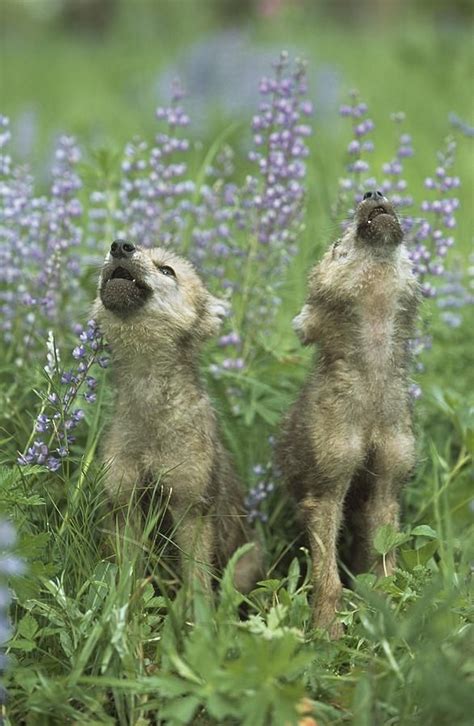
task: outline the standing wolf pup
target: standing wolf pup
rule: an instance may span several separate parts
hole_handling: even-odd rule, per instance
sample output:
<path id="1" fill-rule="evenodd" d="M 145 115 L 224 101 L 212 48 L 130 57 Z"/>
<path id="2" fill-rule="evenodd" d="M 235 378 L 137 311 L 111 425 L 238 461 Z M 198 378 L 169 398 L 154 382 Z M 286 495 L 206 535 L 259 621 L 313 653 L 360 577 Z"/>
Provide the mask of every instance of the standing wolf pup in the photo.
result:
<path id="1" fill-rule="evenodd" d="M 210 569 L 215 566 L 222 568 L 236 549 L 251 539 L 245 513 L 243 493 L 232 463 L 220 440 L 214 411 L 200 380 L 198 368 L 198 355 L 203 341 L 218 332 L 227 305 L 207 291 L 190 263 L 167 250 L 137 248 L 130 242 L 118 240 L 113 243 L 102 268 L 93 314 L 111 346 L 116 388 L 115 408 L 112 423 L 104 442 L 104 459 L 107 465 L 105 485 L 115 508 L 123 513 L 135 499 L 136 521 L 141 521 L 137 495 L 144 487 L 163 486 L 175 527 L 175 541 L 182 554 L 184 579 L 188 582 L 198 576 L 206 591 L 211 588 Z M 235 586 L 242 591 L 250 590 L 260 575 L 260 551 L 256 545 L 239 560 L 235 575 Z"/>
<path id="2" fill-rule="evenodd" d="M 336 241 L 310 274 L 308 300 L 294 321 L 295 329 L 304 345 L 319 343 L 319 353 L 314 367 L 299 397 L 286 418 L 278 452 L 278 463 L 292 493 L 298 500 L 299 513 L 307 531 L 311 548 L 314 607 L 314 625 L 328 629 L 332 638 L 342 635 L 342 626 L 334 619 L 342 589 L 338 572 L 336 556 L 338 534 L 344 515 L 352 534 L 351 572 L 360 573 L 372 567 L 382 575 L 382 565 L 373 548 L 374 534 L 382 524 L 398 525 L 400 489 L 414 467 L 415 457 L 408 390 L 409 342 L 414 335 L 419 297 L 418 285 L 405 247 L 402 243 L 403 233 L 393 207 L 379 191 L 366 193 L 356 211 L 354 221 L 340 240 Z M 393 572 L 395 559 L 393 551 L 386 559 L 385 574 Z"/>

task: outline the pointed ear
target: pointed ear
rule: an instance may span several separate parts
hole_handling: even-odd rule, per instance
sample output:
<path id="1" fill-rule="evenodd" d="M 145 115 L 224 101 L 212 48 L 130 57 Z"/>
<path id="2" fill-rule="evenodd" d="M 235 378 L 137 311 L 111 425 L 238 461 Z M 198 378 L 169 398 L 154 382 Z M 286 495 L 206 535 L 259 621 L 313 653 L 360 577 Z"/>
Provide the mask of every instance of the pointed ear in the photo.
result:
<path id="1" fill-rule="evenodd" d="M 230 311 L 230 305 L 227 301 L 215 297 L 209 293 L 206 298 L 203 312 L 200 321 L 200 325 L 203 337 L 210 337 L 217 334 L 221 327 L 223 321 L 228 315 Z"/>

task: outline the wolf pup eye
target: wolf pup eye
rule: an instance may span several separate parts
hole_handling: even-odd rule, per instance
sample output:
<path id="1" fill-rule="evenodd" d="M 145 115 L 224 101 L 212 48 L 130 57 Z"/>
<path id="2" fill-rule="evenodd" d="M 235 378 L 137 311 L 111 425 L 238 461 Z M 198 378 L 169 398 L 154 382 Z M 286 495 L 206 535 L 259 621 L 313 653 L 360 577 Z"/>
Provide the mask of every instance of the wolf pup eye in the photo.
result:
<path id="1" fill-rule="evenodd" d="M 165 265 L 166 266 L 158 266 L 158 270 L 164 275 L 167 276 L 171 276 L 176 278 L 176 276 L 175 272 L 173 268 Z"/>

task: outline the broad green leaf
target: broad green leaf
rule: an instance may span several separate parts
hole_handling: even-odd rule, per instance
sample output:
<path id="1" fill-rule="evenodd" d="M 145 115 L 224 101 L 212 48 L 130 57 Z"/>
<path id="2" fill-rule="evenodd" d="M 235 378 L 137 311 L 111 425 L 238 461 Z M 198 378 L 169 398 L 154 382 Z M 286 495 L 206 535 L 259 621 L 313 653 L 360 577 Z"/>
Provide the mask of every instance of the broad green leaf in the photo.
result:
<path id="1" fill-rule="evenodd" d="M 438 549 L 439 547 L 439 540 L 431 540 L 421 547 L 417 549 L 406 549 L 402 548 L 400 551 L 403 560 L 408 567 L 412 569 L 418 565 L 426 565 L 427 563 Z"/>
<path id="2" fill-rule="evenodd" d="M 175 699 L 165 704 L 160 710 L 160 716 L 169 724 L 192 724 L 194 716 L 201 703 L 200 699 L 196 696 L 190 695 L 176 699 Z"/>
<path id="3" fill-rule="evenodd" d="M 223 693 L 213 692 L 207 697 L 206 708 L 210 715 L 220 723 L 225 717 L 238 717 L 240 712 L 238 693 Z"/>
<path id="4" fill-rule="evenodd" d="M 398 532 L 390 523 L 382 526 L 378 529 L 374 539 L 374 547 L 377 552 L 382 555 L 385 555 L 392 550 L 410 539 L 410 535 Z"/>
<path id="5" fill-rule="evenodd" d="M 411 531 L 411 535 L 428 537 L 432 539 L 438 538 L 438 535 L 436 531 L 428 525 L 419 525 Z"/>
<path id="6" fill-rule="evenodd" d="M 26 614 L 19 622 L 17 626 L 17 633 L 24 638 L 28 640 L 34 640 L 37 634 L 38 634 L 39 626 L 35 618 L 30 614 Z"/>
<path id="7" fill-rule="evenodd" d="M 36 649 L 36 644 L 33 640 L 29 640 L 22 638 L 18 638 L 13 641 L 10 646 L 12 649 L 26 652 L 30 652 Z"/>
<path id="8" fill-rule="evenodd" d="M 172 674 L 166 674 L 164 675 L 158 676 L 154 679 L 157 683 L 160 695 L 166 698 L 171 698 L 183 695 L 189 691 L 189 684 L 184 680 L 179 677 Z"/>

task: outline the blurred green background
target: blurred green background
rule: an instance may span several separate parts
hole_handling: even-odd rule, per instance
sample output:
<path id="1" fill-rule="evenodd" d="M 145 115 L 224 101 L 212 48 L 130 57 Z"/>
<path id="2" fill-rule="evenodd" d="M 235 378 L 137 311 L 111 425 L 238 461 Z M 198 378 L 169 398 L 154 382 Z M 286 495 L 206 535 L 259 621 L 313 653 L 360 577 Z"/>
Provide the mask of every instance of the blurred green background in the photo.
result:
<path id="1" fill-rule="evenodd" d="M 154 127 L 153 109 L 166 89 L 167 78 L 182 74 L 189 94 L 206 103 L 206 125 L 228 116 L 248 116 L 246 105 L 254 97 L 260 70 L 283 48 L 308 59 L 317 116 L 338 135 L 332 116 L 344 92 L 356 86 L 375 112 L 386 110 L 381 123 L 388 122 L 388 111 L 403 110 L 417 123 L 420 154 L 426 147 L 422 137 L 444 133 L 450 111 L 472 120 L 472 4 L 466 0 L 448 2 L 437 0 L 211 0 L 1 0 L 2 53 L 1 98 L 3 109 L 22 133 L 19 152 L 37 159 L 55 132 L 66 130 L 95 145 L 113 140 L 120 144 L 135 133 L 149 133 Z"/>
<path id="2" fill-rule="evenodd" d="M 314 213 L 309 224 L 318 224 L 319 239 L 325 244 L 333 231 L 327 220 L 345 158 L 348 126 L 336 113 L 350 89 L 357 87 L 375 122 L 376 151 L 372 156 L 374 170 L 393 156 L 397 136 L 389 114 L 403 110 L 407 116 L 405 131 L 413 135 L 416 158 L 404 172 L 411 188 L 422 186 L 424 177 L 434 172 L 437 150 L 450 129 L 449 116 L 452 112 L 472 125 L 474 118 L 472 75 L 474 55 L 472 3 L 467 0 L 357 0 L 1 0 L 1 110 L 11 118 L 15 156 L 31 164 L 38 179 L 46 177 L 56 136 L 64 131 L 78 136 L 83 149 L 90 153 L 99 148 L 118 152 L 135 134 L 149 138 L 156 132 L 155 107 L 167 100 L 172 79 L 180 76 L 188 93 L 187 103 L 200 159 L 221 130 L 236 122 L 231 140 L 234 147 L 241 144 L 245 153 L 249 138 L 249 122 L 258 104 L 258 81 L 282 49 L 306 58 L 315 113 L 309 172 L 309 202 Z M 470 241 L 473 224 L 473 158 L 470 145 L 460 149 L 455 171 L 464 182 L 459 194 L 463 208 L 458 237 Z"/>
<path id="3" fill-rule="evenodd" d="M 309 195 L 318 216 L 326 219 L 345 157 L 347 128 L 336 112 L 351 88 L 358 88 L 376 124 L 374 168 L 393 154 L 396 134 L 389 113 L 403 110 L 407 116 L 406 131 L 413 135 L 417 161 L 406 170 L 407 182 L 419 186 L 436 164 L 435 152 L 450 129 L 448 117 L 451 112 L 473 124 L 472 75 L 474 53 L 472 4 L 467 0 L 413 0 L 137 0 L 1 0 L 1 109 L 11 119 L 15 154 L 32 165 L 38 178 L 46 174 L 56 136 L 63 131 L 77 135 L 83 148 L 119 150 L 136 134 L 150 138 L 156 130 L 154 111 L 158 103 L 166 101 L 172 79 L 180 76 L 188 93 L 187 104 L 196 138 L 207 148 L 221 129 L 237 121 L 233 144 L 247 144 L 249 123 L 258 103 L 258 80 L 262 74 L 271 73 L 270 63 L 283 48 L 308 60 L 310 91 L 316 109 L 309 170 Z M 464 182 L 460 194 L 464 209 L 459 236 L 466 239 L 472 228 L 472 155 L 462 149 L 456 170 Z"/>

